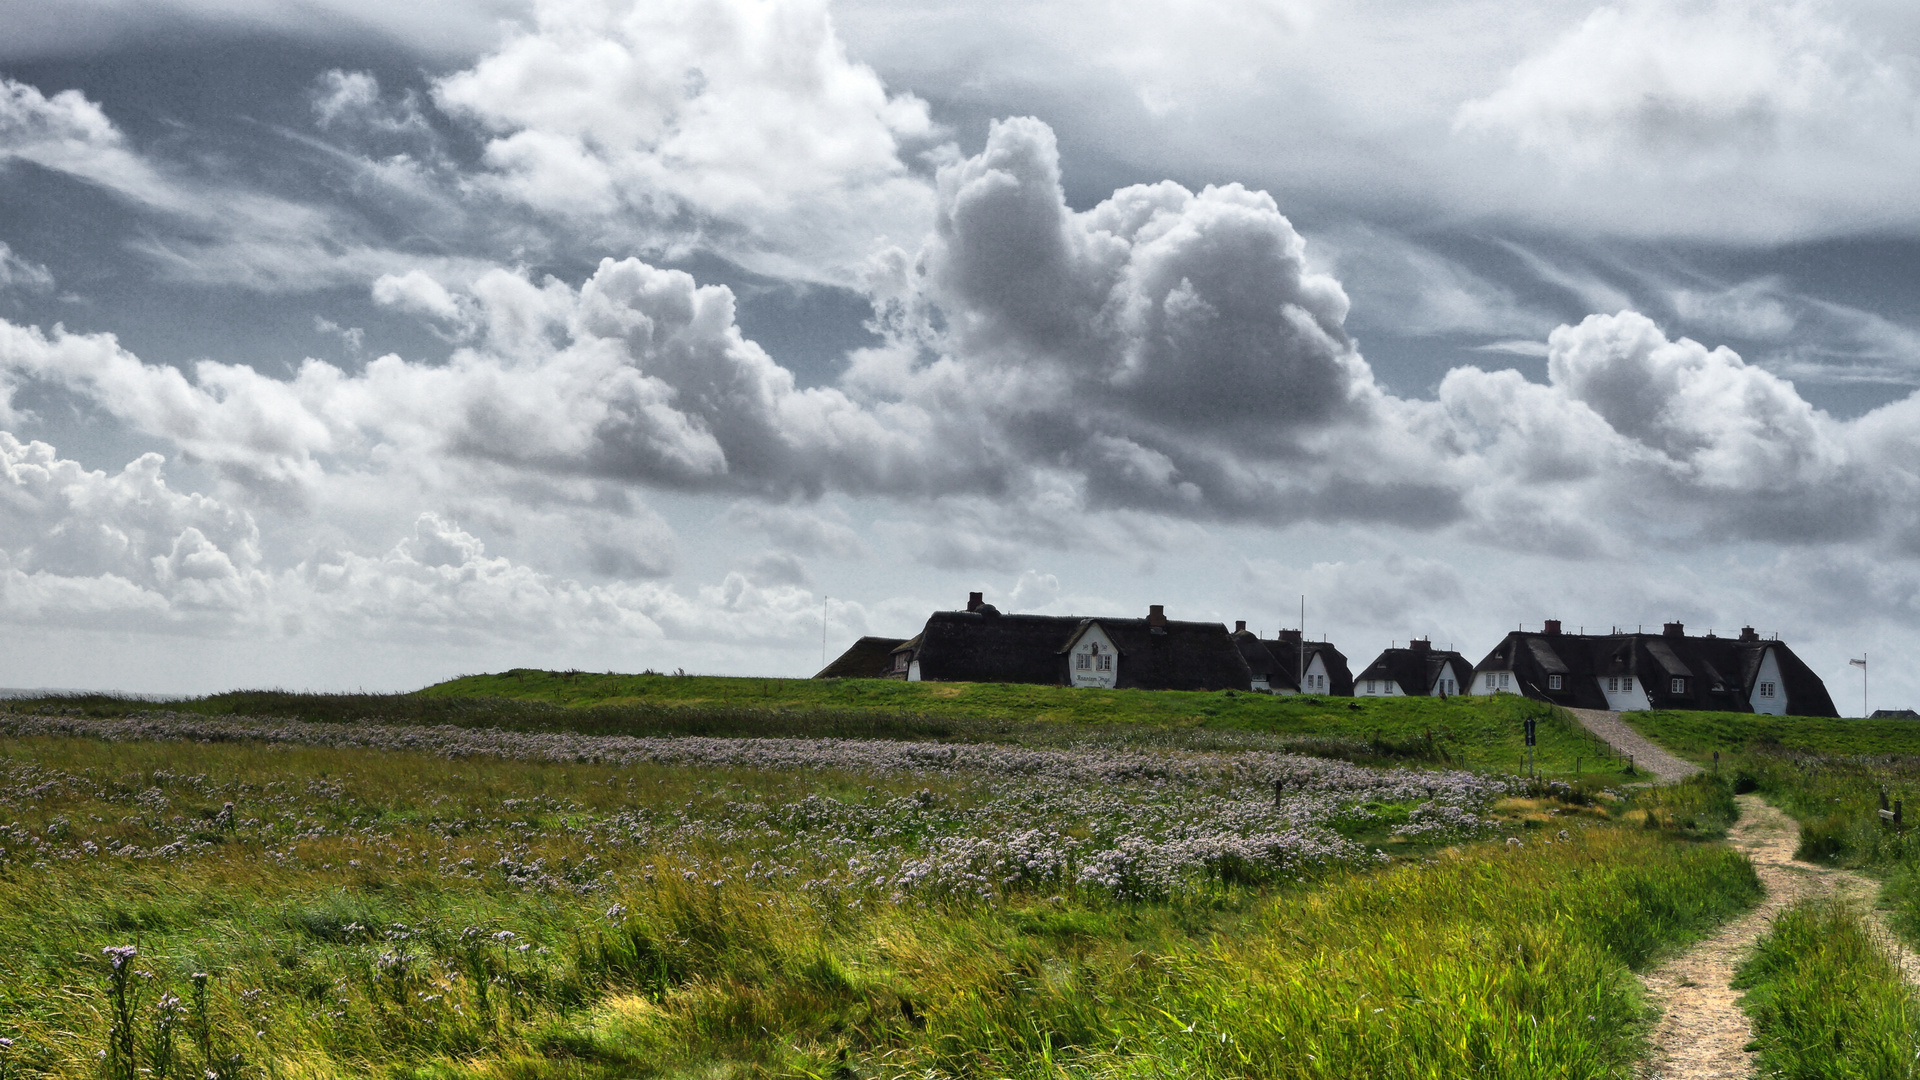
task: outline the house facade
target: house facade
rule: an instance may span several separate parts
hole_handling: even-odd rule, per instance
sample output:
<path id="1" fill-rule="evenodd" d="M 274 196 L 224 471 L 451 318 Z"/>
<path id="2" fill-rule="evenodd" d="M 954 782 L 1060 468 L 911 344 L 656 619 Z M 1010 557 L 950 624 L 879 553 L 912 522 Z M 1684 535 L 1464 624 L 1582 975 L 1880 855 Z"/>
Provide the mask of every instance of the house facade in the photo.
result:
<path id="1" fill-rule="evenodd" d="M 1474 668 L 1473 694 L 1514 693 L 1571 707 L 1614 710 L 1689 709 L 1808 716 L 1838 716 L 1823 681 L 1782 641 L 1762 638 L 1752 627 L 1744 627 L 1737 638 L 1687 635 L 1679 621 L 1665 624 L 1661 633 L 1566 634 L 1557 620 L 1548 620 L 1540 633 L 1513 631 Z"/>
<path id="2" fill-rule="evenodd" d="M 1469 683 L 1473 669 L 1458 652 L 1433 649 L 1429 639 L 1415 639 L 1406 648 L 1388 648 L 1353 679 L 1353 695 L 1357 697 L 1380 696 L 1454 696 L 1462 693 Z"/>

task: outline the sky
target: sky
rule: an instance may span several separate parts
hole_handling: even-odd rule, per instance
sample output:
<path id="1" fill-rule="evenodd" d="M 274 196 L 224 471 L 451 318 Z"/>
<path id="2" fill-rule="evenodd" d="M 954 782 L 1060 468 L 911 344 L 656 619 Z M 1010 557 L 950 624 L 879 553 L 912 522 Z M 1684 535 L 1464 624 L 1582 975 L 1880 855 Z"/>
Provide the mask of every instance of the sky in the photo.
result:
<path id="1" fill-rule="evenodd" d="M 508 666 L 804 677 L 864 633 L 903 637 L 974 590 L 1007 611 L 1246 622 L 1262 634 L 1304 623 L 1362 665 L 1387 646 L 1424 636 L 1478 660 L 1510 629 L 1541 624 L 1777 634 L 1822 675 L 1843 713 L 1920 703 L 1920 112 L 1920 8 L 1896 2 L 1113 0 L 454 0 L 429 6 L 350 0 L 0 0 L 0 629 L 0 685 L 197 694 L 237 687 L 392 691 Z"/>

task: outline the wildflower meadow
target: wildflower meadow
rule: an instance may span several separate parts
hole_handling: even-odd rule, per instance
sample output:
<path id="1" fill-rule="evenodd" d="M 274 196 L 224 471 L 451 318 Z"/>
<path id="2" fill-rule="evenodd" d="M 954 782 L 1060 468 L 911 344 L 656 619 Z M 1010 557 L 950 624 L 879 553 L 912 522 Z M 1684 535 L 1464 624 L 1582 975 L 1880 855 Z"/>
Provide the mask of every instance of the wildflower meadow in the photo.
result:
<path id="1" fill-rule="evenodd" d="M 770 1076 L 1233 1075 L 1332 1075 L 1391 1044 L 1411 1076 L 1471 1063 L 1488 1075 L 1543 1075 L 1525 1064 L 1551 1050 L 1573 1075 L 1605 1075 L 1636 1053 L 1636 1000 L 1625 971 L 1753 899 L 1752 872 L 1732 853 L 1651 830 L 1617 828 L 1589 794 L 1568 785 L 1451 768 L 1379 768 L 1270 750 L 1064 743 L 1042 746 L 873 739 L 628 736 L 164 713 L 93 718 L 58 709 L 0 713 L 0 1037 L 4 1075 L 153 1077 L 766 1075 Z"/>

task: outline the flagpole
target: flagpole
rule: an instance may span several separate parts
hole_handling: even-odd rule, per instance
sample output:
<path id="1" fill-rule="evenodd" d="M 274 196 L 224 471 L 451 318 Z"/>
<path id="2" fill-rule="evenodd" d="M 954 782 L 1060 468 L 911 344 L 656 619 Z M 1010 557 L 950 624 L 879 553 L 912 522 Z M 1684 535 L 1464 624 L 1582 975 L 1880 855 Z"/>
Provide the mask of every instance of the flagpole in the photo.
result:
<path id="1" fill-rule="evenodd" d="M 1861 667 L 1863 680 L 1862 691 L 1863 700 L 1862 713 L 1862 719 L 1870 717 L 1868 665 L 1868 653 L 1863 651 L 1862 657 L 1857 659 L 1849 658 L 1849 665 Z"/>

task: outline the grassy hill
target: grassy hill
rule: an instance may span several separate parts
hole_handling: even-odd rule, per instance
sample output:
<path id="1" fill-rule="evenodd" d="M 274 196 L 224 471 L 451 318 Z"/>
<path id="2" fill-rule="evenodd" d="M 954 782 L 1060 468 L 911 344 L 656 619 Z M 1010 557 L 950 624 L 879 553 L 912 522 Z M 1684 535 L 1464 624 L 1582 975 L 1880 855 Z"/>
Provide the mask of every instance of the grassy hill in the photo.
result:
<path id="1" fill-rule="evenodd" d="M 1659 710 L 1629 713 L 1624 717 L 1636 730 L 1676 754 L 1700 762 L 1708 761 L 1716 750 L 1725 755 L 1750 751 L 1785 751 L 1838 756 L 1869 755 L 1920 755 L 1920 721 L 1882 719 L 1779 717 L 1734 713 Z"/>
<path id="2" fill-rule="evenodd" d="M 999 683 L 945 683 L 868 680 L 759 679 L 698 676 L 604 674 L 518 670 L 459 678 L 418 691 L 412 697 L 427 700 L 510 700 L 615 714 L 624 709 L 643 709 L 670 720 L 672 709 L 692 714 L 765 716 L 785 724 L 810 718 L 819 723 L 850 725 L 859 717 L 875 725 L 896 722 L 904 735 L 916 727 L 934 737 L 1016 736 L 1021 741 L 1044 740 L 1048 728 L 1177 729 L 1192 737 L 1204 732 L 1237 732 L 1281 736 L 1311 751 L 1315 740 L 1367 746 L 1375 757 L 1422 758 L 1481 768 L 1520 769 L 1526 760 L 1521 723 L 1530 716 L 1539 721 L 1536 760 L 1544 771 L 1562 773 L 1597 765 L 1607 753 L 1603 745 L 1544 706 L 1518 698 L 1349 698 L 1238 693 L 1082 689 Z"/>
<path id="3" fill-rule="evenodd" d="M 1614 764 L 1604 745 L 1545 706 L 1516 697 L 1358 699 L 1257 694 L 1075 689 L 1022 685 L 600 674 L 518 670 L 460 678 L 405 694 L 312 694 L 277 691 L 236 691 L 164 704 L 95 695 L 13 701 L 3 707 L 24 711 L 61 710 L 108 717 L 162 710 L 216 716 L 279 716 L 319 722 L 361 720 L 607 734 L 842 737 L 1014 742 L 1032 746 L 1101 741 L 1208 747 L 1261 746 L 1377 763 L 1399 761 L 1512 771 L 1525 767 L 1523 720 L 1538 720 L 1537 767 L 1546 774 L 1603 773 Z"/>

